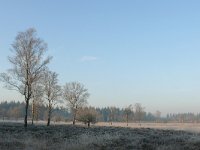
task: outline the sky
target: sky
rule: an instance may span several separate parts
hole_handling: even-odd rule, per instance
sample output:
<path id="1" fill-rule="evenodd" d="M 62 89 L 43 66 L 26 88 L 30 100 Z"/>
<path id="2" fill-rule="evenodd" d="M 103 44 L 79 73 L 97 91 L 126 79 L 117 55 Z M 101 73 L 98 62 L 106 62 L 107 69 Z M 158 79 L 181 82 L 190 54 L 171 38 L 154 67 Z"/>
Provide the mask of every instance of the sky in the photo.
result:
<path id="1" fill-rule="evenodd" d="M 90 93 L 88 104 L 97 107 L 114 106 L 122 108 L 131 104 L 140 103 L 145 107 L 145 111 L 154 112 L 159 109 L 163 114 L 170 113 L 192 112 L 196 113 L 200 112 L 200 8 L 200 2 L 196 0 L 189 1 L 183 0 L 169 0 L 165 1 L 155 0 L 128 0 L 124 1 L 120 0 L 56 0 L 20 0 L 16 1 L 6 0 L 0 0 L 0 72 L 4 72 L 11 67 L 7 59 L 11 54 L 10 49 L 18 32 L 25 31 L 29 28 L 34 27 L 37 31 L 37 36 L 43 39 L 48 45 L 47 55 L 54 56 L 48 67 L 59 74 L 59 83 L 63 86 L 66 82 L 77 81 L 83 83 Z M 3 88 L 3 84 L 0 82 L 0 101 L 11 100 L 18 100 L 23 101 L 23 97 L 14 91 L 9 91 Z"/>

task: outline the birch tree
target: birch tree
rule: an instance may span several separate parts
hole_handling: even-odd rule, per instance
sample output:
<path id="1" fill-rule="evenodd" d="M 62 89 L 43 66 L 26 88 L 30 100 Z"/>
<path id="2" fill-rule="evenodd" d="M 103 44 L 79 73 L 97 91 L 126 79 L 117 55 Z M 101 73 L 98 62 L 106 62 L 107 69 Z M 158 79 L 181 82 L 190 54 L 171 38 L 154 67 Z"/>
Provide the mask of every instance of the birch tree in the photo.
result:
<path id="1" fill-rule="evenodd" d="M 47 105 L 48 109 L 47 126 L 51 125 L 50 124 L 52 111 L 53 110 L 53 106 L 58 102 L 59 102 L 59 98 L 62 94 L 61 93 L 61 86 L 58 85 L 58 74 L 57 74 L 54 72 L 47 70 L 46 70 L 44 74 L 44 78 L 43 81 L 44 87 L 45 99 L 46 99 L 48 103 Z"/>
<path id="2" fill-rule="evenodd" d="M 64 85 L 63 96 L 64 100 L 66 100 L 67 104 L 70 108 L 73 116 L 73 125 L 75 125 L 76 115 L 77 115 L 77 111 L 87 103 L 87 99 L 89 98 L 89 94 L 87 89 L 84 86 L 84 85 L 78 82 L 69 82 L 71 83 L 66 83 L 65 87 Z"/>
<path id="3" fill-rule="evenodd" d="M 36 36 L 36 30 L 32 28 L 31 28 L 23 32 L 19 32 L 15 39 L 14 44 L 13 42 L 11 51 L 13 54 L 12 56 L 8 57 L 9 62 L 12 64 L 12 68 L 7 71 L 7 73 L 1 73 L 1 81 L 5 82 L 5 87 L 9 89 L 10 90 L 16 90 L 24 96 L 25 102 L 26 104 L 25 109 L 24 126 L 27 127 L 27 119 L 29 103 L 33 93 L 32 87 L 34 83 L 35 83 L 40 79 L 46 65 L 50 62 L 51 58 L 52 57 L 48 57 L 44 59 L 44 55 L 47 50 L 47 44 L 42 40 Z"/>

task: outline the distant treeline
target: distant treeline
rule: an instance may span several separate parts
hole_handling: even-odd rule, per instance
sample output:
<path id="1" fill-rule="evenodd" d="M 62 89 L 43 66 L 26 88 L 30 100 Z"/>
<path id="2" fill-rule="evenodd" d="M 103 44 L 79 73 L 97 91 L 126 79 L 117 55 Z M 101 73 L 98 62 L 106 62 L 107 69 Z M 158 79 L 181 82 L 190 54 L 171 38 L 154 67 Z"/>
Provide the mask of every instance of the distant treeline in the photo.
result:
<path id="1" fill-rule="evenodd" d="M 9 102 L 5 101 L 0 103 L 0 119 L 4 120 L 8 119 L 9 120 L 15 120 L 24 119 L 25 112 L 24 107 L 25 109 L 25 103 L 23 102 L 15 102 L 13 101 Z M 36 106 L 38 107 L 33 108 L 36 110 L 34 112 L 35 114 L 35 121 L 42 120 L 47 120 L 48 108 L 44 104 L 40 104 Z M 59 108 L 57 107 L 53 109 L 53 117 L 54 121 L 63 121 L 66 119 L 64 118 L 69 118 L 71 117 L 69 112 L 65 109 L 63 108 Z M 30 109 L 28 113 L 29 119 L 30 121 L 32 114 L 32 110 L 34 109 Z M 32 108 L 34 107 L 31 105 L 28 107 Z"/>
<path id="2" fill-rule="evenodd" d="M 139 121 L 137 118 L 136 113 L 132 110 L 129 114 L 129 122 L 136 122 L 140 121 L 147 122 L 178 122 L 182 123 L 187 122 L 200 122 L 200 114 L 189 113 L 169 114 L 168 113 L 166 117 L 161 117 L 149 112 L 143 112 L 143 114 Z M 24 109 L 25 105 L 25 103 L 21 102 L 17 102 L 13 101 L 9 102 L 5 101 L 0 103 L 0 120 L 18 120 L 23 119 L 25 113 Z M 122 108 L 112 107 L 99 108 L 89 107 L 93 109 L 97 112 L 97 121 L 100 122 L 125 122 L 126 120 L 126 113 L 125 109 Z M 53 108 L 52 120 L 55 121 L 71 121 L 72 119 L 72 115 L 68 109 L 63 107 L 55 107 L 57 108 Z M 37 121 L 42 120 L 47 121 L 48 107 L 43 104 L 38 104 L 34 109 L 35 116 L 34 120 Z M 32 113 L 33 113 L 32 109 L 30 109 L 29 113 L 28 111 L 29 120 L 31 120 Z M 34 108 L 33 107 L 30 103 L 30 108 Z"/>

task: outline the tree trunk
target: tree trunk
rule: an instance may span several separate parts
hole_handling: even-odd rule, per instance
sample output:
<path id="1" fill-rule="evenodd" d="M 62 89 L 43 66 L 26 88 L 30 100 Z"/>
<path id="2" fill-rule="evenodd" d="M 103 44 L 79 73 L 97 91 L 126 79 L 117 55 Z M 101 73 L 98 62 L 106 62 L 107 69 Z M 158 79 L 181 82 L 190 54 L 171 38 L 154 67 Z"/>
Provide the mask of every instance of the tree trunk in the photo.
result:
<path id="1" fill-rule="evenodd" d="M 48 117 L 47 126 L 51 125 L 50 124 L 50 117 Z"/>
<path id="2" fill-rule="evenodd" d="M 128 113 L 126 117 L 127 123 L 127 127 L 128 125 Z"/>
<path id="3" fill-rule="evenodd" d="M 88 127 L 90 127 L 90 122 L 88 122 Z"/>
<path id="4" fill-rule="evenodd" d="M 73 121 L 73 125 L 75 125 L 76 115 L 76 109 L 74 112 Z"/>
<path id="5" fill-rule="evenodd" d="M 33 117 L 32 115 L 32 120 L 31 124 L 33 125 L 34 124 Z"/>
<path id="6" fill-rule="evenodd" d="M 32 108 L 32 126 L 34 123 L 34 115 L 35 111 L 34 108 L 35 110 L 34 105 L 34 101 L 33 99 Z"/>
<path id="7" fill-rule="evenodd" d="M 51 125 L 50 124 L 51 113 L 50 110 L 49 110 L 47 123 L 47 126 Z"/>
<path id="8" fill-rule="evenodd" d="M 75 125 L 75 118 L 76 118 L 74 114 L 73 121 L 73 125 Z"/>
<path id="9" fill-rule="evenodd" d="M 29 99 L 26 100 L 25 112 L 24 125 L 25 129 L 27 126 L 27 121 L 28 113 Z"/>
<path id="10" fill-rule="evenodd" d="M 51 104 L 49 102 L 49 108 L 48 115 L 47 126 L 51 125 L 50 124 L 51 114 Z"/>

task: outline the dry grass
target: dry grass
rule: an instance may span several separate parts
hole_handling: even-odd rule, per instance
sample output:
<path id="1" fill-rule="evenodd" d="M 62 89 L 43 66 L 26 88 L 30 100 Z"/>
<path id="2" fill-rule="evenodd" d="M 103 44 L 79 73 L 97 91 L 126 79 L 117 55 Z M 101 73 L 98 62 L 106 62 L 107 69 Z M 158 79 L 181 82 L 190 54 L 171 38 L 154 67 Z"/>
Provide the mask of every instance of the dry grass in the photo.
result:
<path id="1" fill-rule="evenodd" d="M 156 129 L 173 130 L 179 130 L 191 132 L 195 132 L 196 134 L 196 132 L 200 133 L 200 123 L 140 123 L 142 124 L 136 123 L 130 123 L 129 122 L 128 127 L 133 128 L 149 128 Z M 95 125 L 96 126 L 105 126 L 122 127 L 127 127 L 127 124 L 125 123 L 120 122 L 116 122 L 112 123 L 112 125 L 109 123 L 104 122 L 100 122 Z"/>

